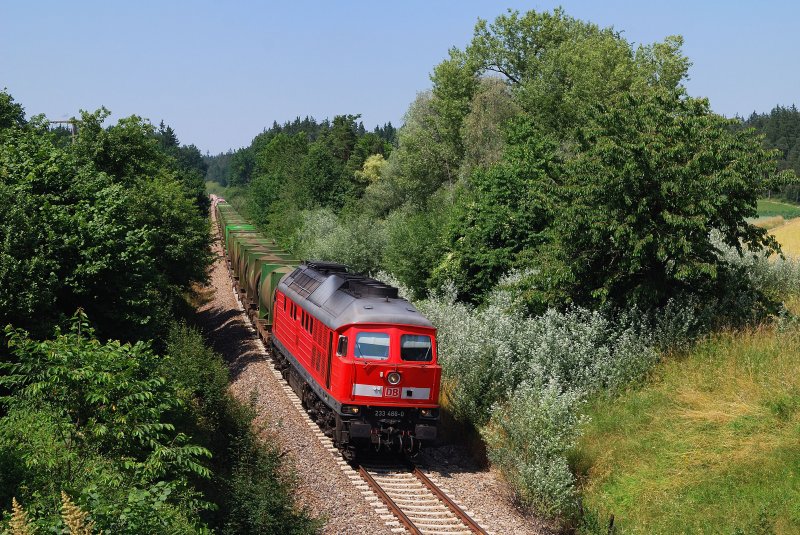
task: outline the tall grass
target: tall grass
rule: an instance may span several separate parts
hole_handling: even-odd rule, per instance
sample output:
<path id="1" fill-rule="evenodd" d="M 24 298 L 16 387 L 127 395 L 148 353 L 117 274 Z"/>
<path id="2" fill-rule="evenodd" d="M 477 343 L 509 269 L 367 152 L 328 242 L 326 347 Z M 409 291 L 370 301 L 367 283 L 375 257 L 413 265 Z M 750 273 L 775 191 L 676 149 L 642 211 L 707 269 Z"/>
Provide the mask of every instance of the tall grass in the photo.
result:
<path id="1" fill-rule="evenodd" d="M 600 397 L 589 402 L 587 423 L 574 456 L 574 464 L 583 478 L 584 505 L 602 519 L 615 514 L 619 533 L 760 533 L 765 524 L 774 533 L 800 533 L 800 443 L 797 439 L 800 428 L 800 330 L 795 324 L 765 326 L 740 332 L 724 332 L 707 337 L 682 358 L 666 361 L 657 368 L 657 379 L 646 388 L 630 391 L 615 399 Z"/>

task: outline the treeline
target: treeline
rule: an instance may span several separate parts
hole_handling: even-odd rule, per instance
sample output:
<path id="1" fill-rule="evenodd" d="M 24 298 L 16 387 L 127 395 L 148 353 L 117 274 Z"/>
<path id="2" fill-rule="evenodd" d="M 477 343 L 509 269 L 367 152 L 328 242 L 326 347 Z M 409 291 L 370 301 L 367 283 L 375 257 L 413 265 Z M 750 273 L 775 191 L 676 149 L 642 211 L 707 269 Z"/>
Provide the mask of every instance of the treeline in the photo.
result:
<path id="1" fill-rule="evenodd" d="M 97 325 L 101 336 L 129 341 L 154 338 L 164 334 L 182 301 L 182 292 L 204 277 L 210 254 L 208 248 L 207 197 L 203 195 L 202 168 L 192 167 L 191 151 L 177 146 L 177 141 L 136 116 L 120 120 L 115 126 L 102 127 L 109 111 L 84 112 L 77 123 L 78 133 L 73 143 L 70 138 L 51 131 L 44 116 L 36 116 L 25 122 L 22 108 L 2 92 L 0 106 L 4 108 L 0 152 L 0 208 L 3 238 L 0 250 L 0 322 L 27 329 L 38 336 L 45 336 L 82 307 Z"/>
<path id="2" fill-rule="evenodd" d="M 396 130 L 390 122 L 376 128 L 368 134 L 362 122 L 355 123 L 359 116 L 348 116 L 334 119 L 333 124 L 327 119 L 320 121 L 308 116 L 302 119 L 298 117 L 294 120 L 280 124 L 274 121 L 272 126 L 254 138 L 250 146 L 237 150 L 215 156 L 206 156 L 205 161 L 208 167 L 205 179 L 223 186 L 245 186 L 255 178 L 263 175 L 270 170 L 263 166 L 263 158 L 258 158 L 258 153 L 263 149 L 277 136 L 281 134 L 290 137 L 300 136 L 308 143 L 312 143 L 329 135 L 335 126 L 341 131 L 343 121 L 348 122 L 348 135 L 360 139 L 365 138 L 361 143 L 362 150 L 370 146 L 386 157 L 387 147 L 379 147 L 378 139 L 390 144 L 396 143 Z M 321 139 L 320 144 L 326 143 Z"/>
<path id="3" fill-rule="evenodd" d="M 581 515 L 579 479 L 570 464 L 570 452 L 580 432 L 583 403 L 592 396 L 609 395 L 646 376 L 663 351 L 683 347 L 696 335 L 714 328 L 759 321 L 776 312 L 797 278 L 797 266 L 765 260 L 779 248 L 766 231 L 751 224 L 759 195 L 797 181 L 795 174 L 778 172 L 776 156 L 753 131 L 711 112 L 708 100 L 690 96 L 683 85 L 691 62 L 683 54 L 681 37 L 635 47 L 617 31 L 573 18 L 560 9 L 550 12 L 509 12 L 490 23 L 479 19 L 472 40 L 465 49 L 454 49 L 431 73 L 432 89 L 421 92 L 409 108 L 395 144 L 373 145 L 354 159 L 360 139 L 352 116 L 337 116 L 327 134 L 310 141 L 313 133 L 273 136 L 267 144 L 257 138 L 250 147 L 255 170 L 248 186 L 229 187 L 223 194 L 299 257 L 342 261 L 361 271 L 379 272 L 407 290 L 439 328 L 447 409 L 461 421 L 476 428 L 485 439 L 490 460 L 507 476 L 522 502 L 575 527 L 592 530 Z"/>
<path id="4" fill-rule="evenodd" d="M 181 146 L 172 128 L 132 116 L 106 127 L 107 109 L 84 113 L 74 122 L 78 132 L 52 127 L 43 115 L 26 119 L 23 108 L 6 92 L 0 94 L 0 321 L 5 327 L 0 355 L 0 532 L 204 533 L 312 532 L 317 526 L 291 499 L 291 479 L 283 474 L 279 451 L 255 437 L 250 410 L 235 401 L 227 391 L 227 370 L 221 358 L 206 348 L 200 333 L 180 323 L 190 309 L 186 299 L 195 284 L 204 282 L 210 261 L 208 207 L 202 178 L 207 168 L 195 146 Z"/>
<path id="5" fill-rule="evenodd" d="M 744 127 L 751 127 L 764 136 L 764 145 L 767 149 L 776 150 L 779 169 L 790 170 L 800 176 L 800 113 L 794 104 L 789 107 L 777 106 L 768 113 L 758 114 L 754 112 L 745 120 L 741 120 Z M 778 190 L 776 194 L 794 202 L 800 202 L 800 188 L 795 184 L 789 184 Z"/>

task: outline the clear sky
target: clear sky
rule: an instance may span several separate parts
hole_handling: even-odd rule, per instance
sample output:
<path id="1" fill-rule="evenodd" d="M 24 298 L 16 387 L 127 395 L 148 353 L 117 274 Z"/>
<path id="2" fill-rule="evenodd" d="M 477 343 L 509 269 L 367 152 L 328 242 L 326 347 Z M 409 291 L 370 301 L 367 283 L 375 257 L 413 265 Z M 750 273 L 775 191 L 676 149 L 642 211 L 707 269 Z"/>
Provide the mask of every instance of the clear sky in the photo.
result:
<path id="1" fill-rule="evenodd" d="M 392 2 L 351 0 L 214 1 L 48 1 L 0 0 L 0 88 L 5 87 L 29 114 L 44 113 L 51 119 L 69 118 L 82 109 L 110 108 L 113 120 L 133 113 L 174 126 L 181 142 L 215 153 L 243 146 L 275 120 L 281 122 L 309 114 L 319 119 L 345 113 L 360 113 L 367 128 L 389 121 L 398 125 L 415 94 L 430 87 L 429 73 L 452 46 L 464 47 L 470 39 L 476 18 L 493 19 L 507 8 L 549 10 L 561 4 L 571 16 L 620 30 L 629 41 L 648 44 L 675 33 L 685 36 L 685 52 L 693 62 L 688 88 L 691 95 L 709 97 L 713 110 L 729 116 L 768 111 L 776 105 L 800 104 L 800 72 L 797 59 L 800 48 L 800 2 L 578 0 L 557 2 L 450 0 L 396 0 Z"/>

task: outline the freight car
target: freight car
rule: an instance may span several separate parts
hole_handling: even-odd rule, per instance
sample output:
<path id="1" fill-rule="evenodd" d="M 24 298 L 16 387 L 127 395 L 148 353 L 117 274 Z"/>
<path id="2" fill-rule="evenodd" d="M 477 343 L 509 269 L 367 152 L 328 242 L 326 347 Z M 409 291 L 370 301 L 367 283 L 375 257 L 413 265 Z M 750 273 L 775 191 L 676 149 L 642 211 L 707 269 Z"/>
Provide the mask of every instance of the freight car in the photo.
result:
<path id="1" fill-rule="evenodd" d="M 276 366 L 324 432 L 333 439 L 346 458 L 351 459 L 361 448 L 391 449 L 413 454 L 436 440 L 441 369 L 437 363 L 435 327 L 410 303 L 399 297 L 397 289 L 371 278 L 351 272 L 345 265 L 326 262 L 297 262 L 281 251 L 242 218 L 223 199 L 214 203 L 219 232 L 234 281 L 234 285 L 260 334 L 269 346 Z"/>

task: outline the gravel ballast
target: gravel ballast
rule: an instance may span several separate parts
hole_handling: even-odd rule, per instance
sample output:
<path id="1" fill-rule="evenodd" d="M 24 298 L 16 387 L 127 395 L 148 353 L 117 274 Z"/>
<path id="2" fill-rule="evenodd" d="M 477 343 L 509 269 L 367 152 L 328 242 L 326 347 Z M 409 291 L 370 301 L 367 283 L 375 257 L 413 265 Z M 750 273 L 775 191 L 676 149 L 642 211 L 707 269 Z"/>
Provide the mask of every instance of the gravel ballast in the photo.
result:
<path id="1" fill-rule="evenodd" d="M 396 533 L 398 528 L 385 524 L 393 520 L 383 512 L 378 513 L 368 501 L 375 498 L 362 490 L 338 455 L 319 438 L 319 429 L 309 424 L 306 416 L 296 406 L 297 400 L 275 374 L 265 348 L 242 311 L 231 286 L 231 282 L 220 244 L 215 240 L 213 250 L 217 257 L 211 269 L 206 303 L 197 310 L 199 323 L 214 350 L 222 355 L 230 369 L 232 393 L 243 402 L 254 402 L 256 422 L 263 436 L 267 436 L 285 452 L 287 464 L 293 468 L 297 477 L 296 494 L 300 502 L 314 514 L 324 519 L 323 533 L 340 534 L 381 534 Z M 523 514 L 514 507 L 507 485 L 492 471 L 477 467 L 464 449 L 446 445 L 428 450 L 419 459 L 421 468 L 449 491 L 450 496 L 475 515 L 485 529 L 496 534 L 535 534 L 548 533 L 543 522 Z"/>

